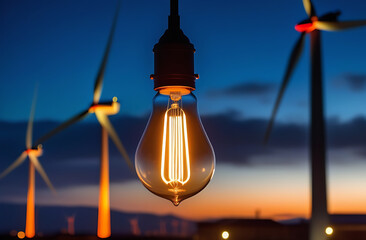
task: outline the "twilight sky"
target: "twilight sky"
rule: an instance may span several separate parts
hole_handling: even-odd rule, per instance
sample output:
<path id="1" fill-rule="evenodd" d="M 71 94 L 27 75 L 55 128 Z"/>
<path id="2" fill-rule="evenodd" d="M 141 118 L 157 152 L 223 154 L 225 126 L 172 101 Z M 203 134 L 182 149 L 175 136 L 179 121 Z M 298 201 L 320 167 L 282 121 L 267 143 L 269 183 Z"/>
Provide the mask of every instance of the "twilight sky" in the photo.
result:
<path id="1" fill-rule="evenodd" d="M 186 0 L 180 2 L 181 27 L 196 48 L 195 66 L 200 78 L 197 82 L 197 95 L 202 119 L 216 152 L 217 168 L 213 180 L 203 192 L 185 201 L 177 208 L 167 201 L 153 195 L 142 186 L 135 175 L 129 172 L 115 148 L 111 145 L 111 196 L 112 208 L 131 212 L 170 213 L 190 219 L 253 216 L 256 209 L 260 209 L 263 217 L 283 218 L 297 216 L 309 216 L 309 177 L 307 145 L 309 85 L 309 43 L 308 38 L 304 53 L 284 98 L 269 146 L 261 145 L 266 124 L 291 50 L 298 35 L 293 26 L 306 17 L 301 0 L 283 0 L 279 1 L 263 0 L 256 1 Z M 34 86 L 39 84 L 34 138 L 39 136 L 91 104 L 94 80 L 106 43 L 117 1 L 88 0 L 26 1 L 2 0 L 0 4 L 0 99 L 2 103 L 0 107 L 0 170 L 4 169 L 23 151 L 26 127 Z M 326 117 L 328 125 L 329 209 L 331 213 L 366 213 L 366 192 L 362 190 L 366 182 L 366 134 L 366 117 L 364 103 L 366 95 L 366 28 L 322 34 Z M 105 77 L 102 99 L 108 100 L 117 95 L 121 104 L 121 113 L 111 118 L 132 158 L 149 115 L 154 91 L 149 75 L 153 72 L 153 46 L 166 29 L 169 10 L 169 0 L 123 0 Z M 93 115 L 44 144 L 45 152 L 41 161 L 58 191 L 58 196 L 53 196 L 38 177 L 36 204 L 97 206 L 98 165 L 100 130 Z M 342 10 L 341 20 L 366 19 L 366 3 L 362 0 L 314 0 L 315 8 L 320 15 L 329 11 Z M 0 202 L 24 202 L 26 195 L 27 163 L 0 181 Z"/>

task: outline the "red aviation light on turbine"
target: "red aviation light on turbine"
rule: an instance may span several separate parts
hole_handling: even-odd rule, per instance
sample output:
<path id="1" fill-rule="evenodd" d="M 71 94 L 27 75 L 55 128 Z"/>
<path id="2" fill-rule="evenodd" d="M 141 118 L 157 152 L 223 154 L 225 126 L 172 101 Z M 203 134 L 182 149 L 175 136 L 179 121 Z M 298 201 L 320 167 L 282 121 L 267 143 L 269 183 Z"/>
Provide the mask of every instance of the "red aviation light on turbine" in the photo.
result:
<path id="1" fill-rule="evenodd" d="M 314 16 L 310 18 L 312 19 L 308 19 L 306 20 L 301 22 L 295 26 L 295 30 L 299 32 L 304 32 L 309 33 L 315 30 L 316 28 L 315 24 L 314 23 L 319 20 L 318 19 L 316 16 Z"/>

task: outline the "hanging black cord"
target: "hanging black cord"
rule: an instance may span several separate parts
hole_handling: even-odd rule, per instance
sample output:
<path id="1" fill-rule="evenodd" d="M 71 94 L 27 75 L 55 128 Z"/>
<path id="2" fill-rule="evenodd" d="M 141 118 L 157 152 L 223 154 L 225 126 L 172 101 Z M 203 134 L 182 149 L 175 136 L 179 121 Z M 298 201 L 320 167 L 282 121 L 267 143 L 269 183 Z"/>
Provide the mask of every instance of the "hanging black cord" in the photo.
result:
<path id="1" fill-rule="evenodd" d="M 171 0 L 170 3 L 170 15 L 173 16 L 179 16 L 178 11 L 178 0 Z"/>
<path id="2" fill-rule="evenodd" d="M 172 29 L 176 30 L 180 29 L 180 18 L 178 12 L 178 0 L 170 0 L 170 8 L 169 25 L 169 29 Z"/>

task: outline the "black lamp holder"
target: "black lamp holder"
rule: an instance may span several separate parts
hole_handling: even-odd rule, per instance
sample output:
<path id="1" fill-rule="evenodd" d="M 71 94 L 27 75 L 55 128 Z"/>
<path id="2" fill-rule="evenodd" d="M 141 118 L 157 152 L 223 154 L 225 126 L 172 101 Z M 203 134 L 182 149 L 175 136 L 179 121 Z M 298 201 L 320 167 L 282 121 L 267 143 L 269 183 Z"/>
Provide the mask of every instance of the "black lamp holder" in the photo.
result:
<path id="1" fill-rule="evenodd" d="M 195 81 L 198 77 L 198 75 L 194 73 L 194 54 L 195 50 L 193 45 L 180 28 L 180 17 L 178 13 L 178 0 L 170 0 L 170 15 L 168 18 L 168 28 L 162 36 L 157 44 L 156 43 L 153 50 L 154 54 L 154 73 L 150 76 L 154 81 L 154 89 L 158 91 L 158 90 L 169 87 L 183 87 L 191 90 L 191 91 L 195 90 Z"/>

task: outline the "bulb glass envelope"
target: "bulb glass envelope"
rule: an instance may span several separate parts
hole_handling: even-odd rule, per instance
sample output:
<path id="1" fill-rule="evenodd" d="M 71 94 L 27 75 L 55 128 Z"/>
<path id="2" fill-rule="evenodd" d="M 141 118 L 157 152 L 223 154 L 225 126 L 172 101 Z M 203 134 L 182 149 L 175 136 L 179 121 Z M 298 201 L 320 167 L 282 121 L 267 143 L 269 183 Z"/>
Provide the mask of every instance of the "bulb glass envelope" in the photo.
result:
<path id="1" fill-rule="evenodd" d="M 157 93 L 153 100 L 153 110 L 136 152 L 135 162 L 137 173 L 144 186 L 153 193 L 169 200 L 176 206 L 183 200 L 192 196 L 199 192 L 208 184 L 214 173 L 215 165 L 215 158 L 214 151 L 203 127 L 198 113 L 196 97 L 190 92 L 174 87 L 171 92 L 166 89 Z"/>

